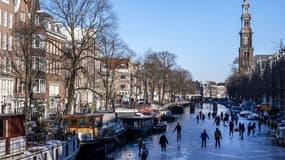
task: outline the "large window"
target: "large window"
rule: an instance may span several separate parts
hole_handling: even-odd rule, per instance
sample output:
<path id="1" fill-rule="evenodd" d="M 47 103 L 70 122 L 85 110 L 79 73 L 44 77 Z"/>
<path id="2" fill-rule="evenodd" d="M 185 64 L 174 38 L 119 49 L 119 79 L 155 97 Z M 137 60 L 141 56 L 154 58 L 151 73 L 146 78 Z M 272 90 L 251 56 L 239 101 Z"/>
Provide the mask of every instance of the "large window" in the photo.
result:
<path id="1" fill-rule="evenodd" d="M 23 81 L 20 79 L 16 79 L 16 83 L 17 87 L 16 89 L 16 93 L 20 94 L 24 94 L 24 81 Z"/>
<path id="2" fill-rule="evenodd" d="M 7 4 L 9 4 L 9 0 L 3 0 L 1 1 Z"/>
<path id="3" fill-rule="evenodd" d="M 13 17 L 12 13 L 9 13 L 8 20 L 8 26 L 11 30 L 12 28 L 12 21 Z"/>
<path id="4" fill-rule="evenodd" d="M 33 83 L 33 93 L 45 93 L 45 80 L 43 79 L 36 79 L 38 80 L 34 80 Z"/>
<path id="5" fill-rule="evenodd" d="M 11 72 L 12 67 L 11 66 L 11 59 L 7 57 L 3 57 L 2 60 L 2 68 L 3 72 L 7 72 L 5 73 Z"/>
<path id="6" fill-rule="evenodd" d="M 8 37 L 8 50 L 11 51 L 12 51 L 12 44 L 13 46 L 12 42 L 13 44 L 12 37 L 10 34 Z"/>
<path id="7" fill-rule="evenodd" d="M 6 50 L 7 48 L 7 35 L 4 31 L 1 35 L 2 35 L 1 39 L 1 43 L 2 49 Z"/>
<path id="8" fill-rule="evenodd" d="M 11 96 L 13 92 L 13 80 L 9 79 L 0 79 L 0 97 L 3 96 Z"/>
<path id="9" fill-rule="evenodd" d="M 33 43 L 32 44 L 33 48 L 36 48 L 45 49 L 46 45 L 45 38 L 46 40 L 46 37 L 42 35 L 38 34 L 39 35 L 33 35 Z"/>
<path id="10" fill-rule="evenodd" d="M 32 60 L 33 60 L 32 66 L 32 70 L 33 69 L 37 71 L 46 71 L 46 58 L 42 57 L 38 57 L 34 56 Z"/>
<path id="11" fill-rule="evenodd" d="M 7 12 L 3 10 L 2 11 L 2 14 L 1 17 L 2 15 L 1 20 L 3 26 L 7 27 Z"/>
<path id="12" fill-rule="evenodd" d="M 59 94 L 59 84 L 51 84 L 49 87 L 49 95 L 52 96 L 58 96 Z"/>

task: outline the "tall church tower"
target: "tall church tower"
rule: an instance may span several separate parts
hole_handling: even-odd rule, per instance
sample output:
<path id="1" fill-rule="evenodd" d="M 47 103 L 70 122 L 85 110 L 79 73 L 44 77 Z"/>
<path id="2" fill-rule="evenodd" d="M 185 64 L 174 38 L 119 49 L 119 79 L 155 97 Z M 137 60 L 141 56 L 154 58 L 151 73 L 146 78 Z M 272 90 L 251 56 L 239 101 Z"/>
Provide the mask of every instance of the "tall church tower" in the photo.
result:
<path id="1" fill-rule="evenodd" d="M 253 33 L 250 26 L 251 19 L 251 15 L 249 12 L 249 8 L 250 6 L 248 0 L 242 0 L 244 1 L 242 5 L 241 27 L 240 35 L 240 39 L 239 58 L 239 72 L 242 73 L 248 73 L 252 70 L 254 66 L 254 62 L 253 53 L 254 50 L 252 46 L 252 35 Z"/>

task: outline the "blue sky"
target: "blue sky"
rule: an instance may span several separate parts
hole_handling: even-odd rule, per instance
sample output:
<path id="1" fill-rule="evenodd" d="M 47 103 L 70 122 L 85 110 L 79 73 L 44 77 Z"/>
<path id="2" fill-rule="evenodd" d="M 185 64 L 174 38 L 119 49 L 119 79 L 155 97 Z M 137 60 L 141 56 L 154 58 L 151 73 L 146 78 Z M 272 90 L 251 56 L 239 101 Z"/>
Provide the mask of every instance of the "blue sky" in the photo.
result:
<path id="1" fill-rule="evenodd" d="M 238 56 L 240 23 L 241 9 L 242 0 L 110 0 L 113 4 L 114 10 L 118 17 L 120 26 L 119 31 L 122 38 L 138 55 L 142 55 L 147 49 L 151 48 L 156 51 L 162 51 L 167 50 L 178 55 L 177 61 L 178 65 L 188 70 L 192 73 L 194 79 L 203 81 L 212 80 L 220 82 L 224 81 L 230 74 L 232 61 Z M 252 19 L 251 26 L 254 33 L 253 38 L 254 54 L 269 54 L 275 52 L 279 46 L 280 38 L 285 38 L 285 27 L 284 14 L 285 0 L 249 0 L 250 4 L 250 11 L 252 15 Z"/>

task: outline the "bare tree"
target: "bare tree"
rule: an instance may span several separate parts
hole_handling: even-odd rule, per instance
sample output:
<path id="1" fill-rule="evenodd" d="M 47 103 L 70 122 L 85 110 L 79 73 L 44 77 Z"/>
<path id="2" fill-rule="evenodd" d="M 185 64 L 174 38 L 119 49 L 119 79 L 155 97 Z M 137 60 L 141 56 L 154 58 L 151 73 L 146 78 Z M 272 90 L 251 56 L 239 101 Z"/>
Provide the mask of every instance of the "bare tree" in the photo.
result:
<path id="1" fill-rule="evenodd" d="M 67 39 L 68 41 L 65 48 L 61 49 L 62 53 L 61 61 L 67 62 L 67 64 L 61 68 L 66 74 L 67 102 L 67 112 L 71 114 L 72 106 L 74 105 L 75 93 L 76 89 L 75 85 L 76 77 L 81 73 L 87 70 L 84 65 L 84 61 L 88 59 L 94 59 L 98 60 L 98 51 L 90 52 L 98 42 L 95 41 L 96 37 L 99 32 L 104 33 L 109 33 L 115 30 L 117 25 L 116 18 L 112 12 L 112 7 L 108 0 L 88 0 L 84 1 L 70 0 L 49 0 L 42 2 L 45 4 L 47 12 L 52 16 L 62 25 L 62 29 L 66 32 Z M 95 91 L 88 87 L 86 89 L 90 89 L 95 92 Z"/>
<path id="2" fill-rule="evenodd" d="M 104 100 L 105 104 L 105 109 L 107 109 L 108 105 L 108 103 L 112 101 L 112 108 L 114 111 L 114 102 L 115 98 L 114 87 L 114 81 L 119 77 L 116 77 L 116 73 L 117 71 L 125 61 L 129 62 L 130 58 L 129 57 L 134 54 L 129 48 L 124 41 L 123 41 L 115 34 L 111 35 L 104 32 L 100 32 L 97 36 L 96 40 L 101 57 L 101 62 L 102 66 L 99 75 L 101 81 L 103 86 L 101 94 L 101 98 Z M 127 63 L 127 65 L 123 67 L 129 67 Z"/>
<path id="3" fill-rule="evenodd" d="M 161 81 L 162 85 L 161 89 L 162 95 L 161 93 L 160 104 L 161 102 L 163 103 L 165 97 L 167 81 L 172 68 L 176 63 L 175 58 L 176 60 L 176 55 L 167 51 L 162 51 L 164 52 L 159 52 L 158 55 L 160 61 L 161 67 L 162 79 Z"/>

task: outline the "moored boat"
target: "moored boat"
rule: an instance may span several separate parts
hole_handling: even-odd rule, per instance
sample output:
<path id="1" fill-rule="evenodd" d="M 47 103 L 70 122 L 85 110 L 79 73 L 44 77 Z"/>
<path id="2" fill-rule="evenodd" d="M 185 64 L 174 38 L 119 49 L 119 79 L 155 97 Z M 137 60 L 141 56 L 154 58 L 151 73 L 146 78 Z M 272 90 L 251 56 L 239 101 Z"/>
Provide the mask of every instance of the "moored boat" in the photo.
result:
<path id="1" fill-rule="evenodd" d="M 144 115 L 140 113 L 137 113 L 137 114 L 133 116 L 119 117 L 123 122 L 124 124 L 127 128 L 126 136 L 129 137 L 136 137 L 144 135 L 149 132 L 152 127 L 153 127 L 154 121 L 154 117 L 151 115 Z"/>
<path id="2" fill-rule="evenodd" d="M 50 134 L 47 135 L 39 133 L 28 136 L 34 136 L 32 137 L 38 141 L 29 141 L 30 138 L 26 135 L 25 116 L 21 114 L 1 114 L 0 117 L 0 159 L 8 159 L 6 160 L 19 159 L 27 160 L 36 159 L 34 160 L 41 159 L 54 159 L 69 160 L 76 159 L 77 154 L 79 150 L 79 142 L 76 134 L 64 134 L 60 136 L 56 137 L 55 135 L 51 136 Z"/>
<path id="3" fill-rule="evenodd" d="M 98 143 L 99 133 L 102 126 L 102 122 L 103 116 L 105 114 L 99 113 L 95 114 L 75 115 L 66 115 L 62 116 L 61 127 L 65 130 L 69 132 L 76 132 L 80 141 L 80 145 L 82 145 L 89 144 L 87 145 Z"/>
<path id="4" fill-rule="evenodd" d="M 116 118 L 110 121 L 109 121 L 103 125 L 102 130 L 100 134 L 100 138 L 104 141 L 106 147 L 108 147 L 104 150 L 111 150 L 118 145 L 122 144 L 125 140 L 125 134 L 127 129 L 124 125 L 122 120 Z"/>
<path id="5" fill-rule="evenodd" d="M 153 132 L 156 133 L 162 132 L 166 131 L 167 127 L 167 123 L 164 121 L 162 122 L 160 122 L 154 125 L 152 129 Z"/>
<path id="6" fill-rule="evenodd" d="M 162 114 L 161 121 L 173 122 L 176 121 L 177 117 L 173 115 L 172 115 L 171 111 L 167 110 L 166 111 L 162 111 Z"/>
<path id="7" fill-rule="evenodd" d="M 184 107 L 179 105 L 175 106 L 170 108 L 170 109 L 173 114 L 183 114 L 184 112 Z"/>

